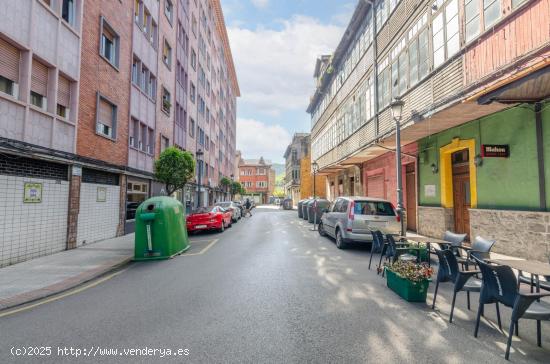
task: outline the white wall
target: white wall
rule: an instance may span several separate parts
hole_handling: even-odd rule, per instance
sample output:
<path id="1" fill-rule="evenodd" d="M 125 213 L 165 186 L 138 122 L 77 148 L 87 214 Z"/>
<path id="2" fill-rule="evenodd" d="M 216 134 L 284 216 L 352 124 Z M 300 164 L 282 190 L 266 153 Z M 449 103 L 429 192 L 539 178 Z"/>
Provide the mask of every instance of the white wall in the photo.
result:
<path id="1" fill-rule="evenodd" d="M 59 181 L 36 178 L 0 175 L 0 267 L 6 266 L 37 257 L 51 254 L 64 250 L 66 246 L 69 185 L 68 181 Z M 43 183 L 42 202 L 38 203 L 23 203 L 24 189 L 24 182 Z"/>
<path id="2" fill-rule="evenodd" d="M 88 244 L 94 242 L 115 237 L 117 230 L 119 219 L 119 212 L 120 186 L 107 185 L 87 183 L 82 183 L 80 193 L 80 209 L 78 221 L 77 246 L 81 246 L 84 241 Z M 106 202 L 97 202 L 97 195 L 98 187 L 106 188 Z"/>

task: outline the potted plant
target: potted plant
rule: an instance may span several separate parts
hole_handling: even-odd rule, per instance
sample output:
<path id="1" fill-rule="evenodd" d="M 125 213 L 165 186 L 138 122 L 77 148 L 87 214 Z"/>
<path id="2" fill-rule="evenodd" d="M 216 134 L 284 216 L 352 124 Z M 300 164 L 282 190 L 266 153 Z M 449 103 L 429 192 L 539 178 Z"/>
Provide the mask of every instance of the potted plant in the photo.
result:
<path id="1" fill-rule="evenodd" d="M 423 262 L 427 261 L 428 259 L 428 253 L 427 244 L 421 242 L 419 243 L 414 243 L 413 247 L 414 246 L 417 246 L 420 250 L 420 261 Z M 415 257 L 418 253 L 418 250 L 416 249 L 411 249 L 410 251 L 409 249 L 409 254 L 415 255 Z"/>
<path id="2" fill-rule="evenodd" d="M 387 281 L 387 286 L 400 296 L 409 302 L 425 302 L 429 283 L 433 274 L 433 269 L 424 263 L 420 264 L 406 261 L 396 261 L 395 263 L 385 266 Z"/>

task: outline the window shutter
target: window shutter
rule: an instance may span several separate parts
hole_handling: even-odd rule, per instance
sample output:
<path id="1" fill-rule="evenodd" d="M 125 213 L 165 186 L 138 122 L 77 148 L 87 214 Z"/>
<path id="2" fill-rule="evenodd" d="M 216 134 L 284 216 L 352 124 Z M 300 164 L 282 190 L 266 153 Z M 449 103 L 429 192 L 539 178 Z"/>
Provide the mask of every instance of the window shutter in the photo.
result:
<path id="1" fill-rule="evenodd" d="M 46 66 L 34 59 L 33 58 L 32 66 L 31 91 L 35 92 L 43 96 L 47 96 L 48 71 L 48 69 Z"/>
<path id="2" fill-rule="evenodd" d="M 64 77 L 63 76 L 59 76 L 58 85 L 58 91 L 57 96 L 58 98 L 57 103 L 65 107 L 69 107 L 70 99 L 70 81 Z"/>
<path id="3" fill-rule="evenodd" d="M 104 99 L 100 98 L 99 105 L 99 122 L 103 124 L 112 128 L 113 126 L 113 109 L 112 105 L 105 100 Z"/>
<path id="4" fill-rule="evenodd" d="M 16 83 L 20 82 L 19 81 L 19 65 L 20 53 L 18 49 L 14 47 L 10 44 L 1 39 L 0 40 L 0 54 L 2 55 L 0 58 L 0 75 Z"/>

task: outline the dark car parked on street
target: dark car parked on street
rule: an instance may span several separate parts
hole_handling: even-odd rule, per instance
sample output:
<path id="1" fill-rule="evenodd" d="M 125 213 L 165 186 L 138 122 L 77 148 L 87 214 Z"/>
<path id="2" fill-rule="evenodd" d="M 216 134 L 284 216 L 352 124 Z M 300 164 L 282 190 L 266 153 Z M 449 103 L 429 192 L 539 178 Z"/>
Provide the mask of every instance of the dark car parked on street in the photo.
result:
<path id="1" fill-rule="evenodd" d="M 318 224 L 321 222 L 321 217 L 324 211 L 329 208 L 331 204 L 329 200 L 317 198 L 312 203 L 308 204 L 308 222 Z"/>

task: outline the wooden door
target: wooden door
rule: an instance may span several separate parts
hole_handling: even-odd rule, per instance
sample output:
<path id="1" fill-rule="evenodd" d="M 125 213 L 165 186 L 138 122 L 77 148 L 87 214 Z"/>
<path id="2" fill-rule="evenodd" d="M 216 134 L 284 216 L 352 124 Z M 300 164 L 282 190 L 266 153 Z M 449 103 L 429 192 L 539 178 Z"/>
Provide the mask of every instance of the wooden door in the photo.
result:
<path id="1" fill-rule="evenodd" d="M 469 220 L 469 209 L 471 206 L 470 197 L 470 177 L 468 161 L 468 150 L 456 152 L 452 155 L 453 169 L 453 196 L 454 212 L 455 232 L 468 234 L 466 239 L 469 240 L 470 227 Z"/>
<path id="2" fill-rule="evenodd" d="M 408 164 L 406 167 L 406 208 L 407 226 L 407 230 L 415 231 L 417 230 L 416 211 L 416 175 L 414 167 L 414 164 Z"/>

